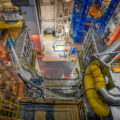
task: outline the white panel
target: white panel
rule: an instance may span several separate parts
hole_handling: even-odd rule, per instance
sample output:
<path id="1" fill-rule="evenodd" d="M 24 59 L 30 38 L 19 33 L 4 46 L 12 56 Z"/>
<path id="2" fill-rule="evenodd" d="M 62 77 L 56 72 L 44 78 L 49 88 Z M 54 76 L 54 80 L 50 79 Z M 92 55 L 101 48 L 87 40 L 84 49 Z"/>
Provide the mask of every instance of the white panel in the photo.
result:
<path id="1" fill-rule="evenodd" d="M 35 8 L 30 6 L 31 7 L 26 6 L 22 6 L 21 9 L 23 13 L 27 13 L 23 15 L 25 21 L 27 26 L 28 26 L 29 32 L 28 30 L 29 34 L 29 35 L 34 34 L 39 34 L 39 30 L 37 22 L 37 17 L 35 12 Z"/>
<path id="2" fill-rule="evenodd" d="M 55 25 L 54 21 L 55 17 L 55 13 L 54 9 L 55 9 L 53 5 L 44 5 L 46 6 L 41 6 L 41 11 L 42 21 L 42 25 L 44 28 L 45 29 L 49 28 L 54 29 Z M 49 22 L 48 23 L 48 21 L 49 21 Z"/>

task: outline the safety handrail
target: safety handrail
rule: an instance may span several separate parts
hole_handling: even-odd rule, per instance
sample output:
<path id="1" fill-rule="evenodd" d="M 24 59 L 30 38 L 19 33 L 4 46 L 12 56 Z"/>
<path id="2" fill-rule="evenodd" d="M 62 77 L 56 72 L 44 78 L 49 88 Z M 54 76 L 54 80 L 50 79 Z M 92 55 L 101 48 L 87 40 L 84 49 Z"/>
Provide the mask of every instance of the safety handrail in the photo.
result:
<path id="1" fill-rule="evenodd" d="M 12 120 L 10 119 L 15 120 L 17 120 L 19 111 L 19 101 L 16 97 L 12 96 L 10 95 L 12 94 L 8 94 L 0 91 L 0 119 L 3 120 Z"/>
<path id="2" fill-rule="evenodd" d="M 79 113 L 80 111 L 79 115 L 80 113 L 80 117 L 81 119 L 79 120 L 87 120 L 87 115 L 86 111 L 85 104 L 84 100 L 82 99 L 79 104 L 78 107 L 79 105 Z"/>

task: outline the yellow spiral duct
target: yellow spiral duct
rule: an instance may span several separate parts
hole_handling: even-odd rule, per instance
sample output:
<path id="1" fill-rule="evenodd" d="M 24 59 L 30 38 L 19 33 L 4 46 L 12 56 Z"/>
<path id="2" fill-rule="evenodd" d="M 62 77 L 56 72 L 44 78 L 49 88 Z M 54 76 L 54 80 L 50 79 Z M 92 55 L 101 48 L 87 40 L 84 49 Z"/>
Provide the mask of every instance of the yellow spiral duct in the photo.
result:
<path id="1" fill-rule="evenodd" d="M 14 23 L 9 24 L 4 21 L 0 21 L 0 29 L 8 29 L 17 28 L 21 28 L 23 24 L 23 21 L 19 21 Z"/>
<path id="2" fill-rule="evenodd" d="M 84 78 L 84 85 L 88 101 L 92 109 L 97 115 L 102 116 L 104 117 L 109 115 L 110 111 L 109 112 L 109 107 L 107 103 L 103 101 L 103 100 L 99 94 L 97 92 L 98 89 L 102 88 L 106 88 L 105 81 L 102 73 L 100 67 L 100 63 L 96 60 L 92 62 L 91 62 L 89 66 L 87 67 Z"/>

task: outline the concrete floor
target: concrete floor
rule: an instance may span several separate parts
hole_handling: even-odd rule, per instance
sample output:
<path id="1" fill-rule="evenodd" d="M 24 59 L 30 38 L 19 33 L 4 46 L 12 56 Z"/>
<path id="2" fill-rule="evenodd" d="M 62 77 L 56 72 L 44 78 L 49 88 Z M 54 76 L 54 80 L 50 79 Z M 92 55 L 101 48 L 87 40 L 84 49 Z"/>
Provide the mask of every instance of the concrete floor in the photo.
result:
<path id="1" fill-rule="evenodd" d="M 56 101 L 53 102 L 55 103 L 50 104 L 36 104 L 32 103 L 34 104 L 28 103 L 29 104 L 24 103 L 20 103 L 20 109 L 19 116 L 21 119 L 28 120 L 75 120 L 86 119 L 85 117 L 86 115 L 83 108 L 83 110 L 80 108 L 84 106 L 78 103 L 78 104 L 73 101 L 74 102 L 68 101 L 62 101 L 61 103 Z M 60 103 L 58 104 L 54 104 L 56 103 Z"/>
<path id="2" fill-rule="evenodd" d="M 35 120 L 80 120 L 80 114 L 79 107 L 76 105 L 56 105 L 54 107 L 53 106 L 54 110 L 53 112 L 52 109 L 48 111 L 36 111 L 35 114 Z M 49 106 L 50 107 L 52 108 L 53 107 Z"/>
<path id="3" fill-rule="evenodd" d="M 44 51 L 44 55 L 42 59 L 42 61 L 75 61 L 76 60 L 76 56 L 74 55 L 73 54 L 70 58 L 69 55 L 69 50 L 68 52 L 64 52 L 64 48 L 63 50 L 56 50 L 56 49 L 55 45 L 63 47 L 60 45 L 65 45 L 65 39 L 64 38 L 60 39 L 57 38 L 51 35 L 46 35 L 43 37 Z"/>

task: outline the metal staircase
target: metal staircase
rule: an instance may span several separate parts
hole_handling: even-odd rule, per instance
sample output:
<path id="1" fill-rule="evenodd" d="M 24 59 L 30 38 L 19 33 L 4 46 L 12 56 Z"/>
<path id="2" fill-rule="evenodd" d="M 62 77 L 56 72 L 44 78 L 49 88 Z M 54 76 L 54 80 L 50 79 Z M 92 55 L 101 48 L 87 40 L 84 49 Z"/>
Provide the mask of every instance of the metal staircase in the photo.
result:
<path id="1" fill-rule="evenodd" d="M 27 32 L 27 28 L 24 28 L 23 30 L 17 38 L 15 42 L 15 47 L 14 47 L 16 54 L 18 57 L 19 58 L 20 58 L 23 51 L 23 45 L 25 41 Z"/>
<path id="2" fill-rule="evenodd" d="M 80 80 L 80 78 L 73 78 L 75 79 L 71 78 L 67 79 L 61 78 L 62 74 L 55 76 L 54 78 L 52 77 L 38 76 L 38 74 L 32 71 L 30 67 L 29 69 L 29 66 L 25 66 L 24 64 L 24 67 L 20 61 L 20 57 L 19 59 L 18 57 L 15 50 L 13 46 L 11 44 L 11 52 L 13 53 L 12 55 L 16 61 L 16 65 L 18 66 L 17 70 L 16 70 L 20 77 L 27 86 L 32 93 L 33 91 L 34 96 L 38 97 L 42 97 L 47 99 L 48 98 L 57 98 L 68 99 L 72 99 L 80 96 L 76 96 L 77 93 L 79 89 L 78 88 L 77 84 Z M 40 81 L 36 85 L 36 80 Z M 49 75 L 52 76 L 54 75 Z M 16 48 L 17 50 L 17 47 Z"/>

